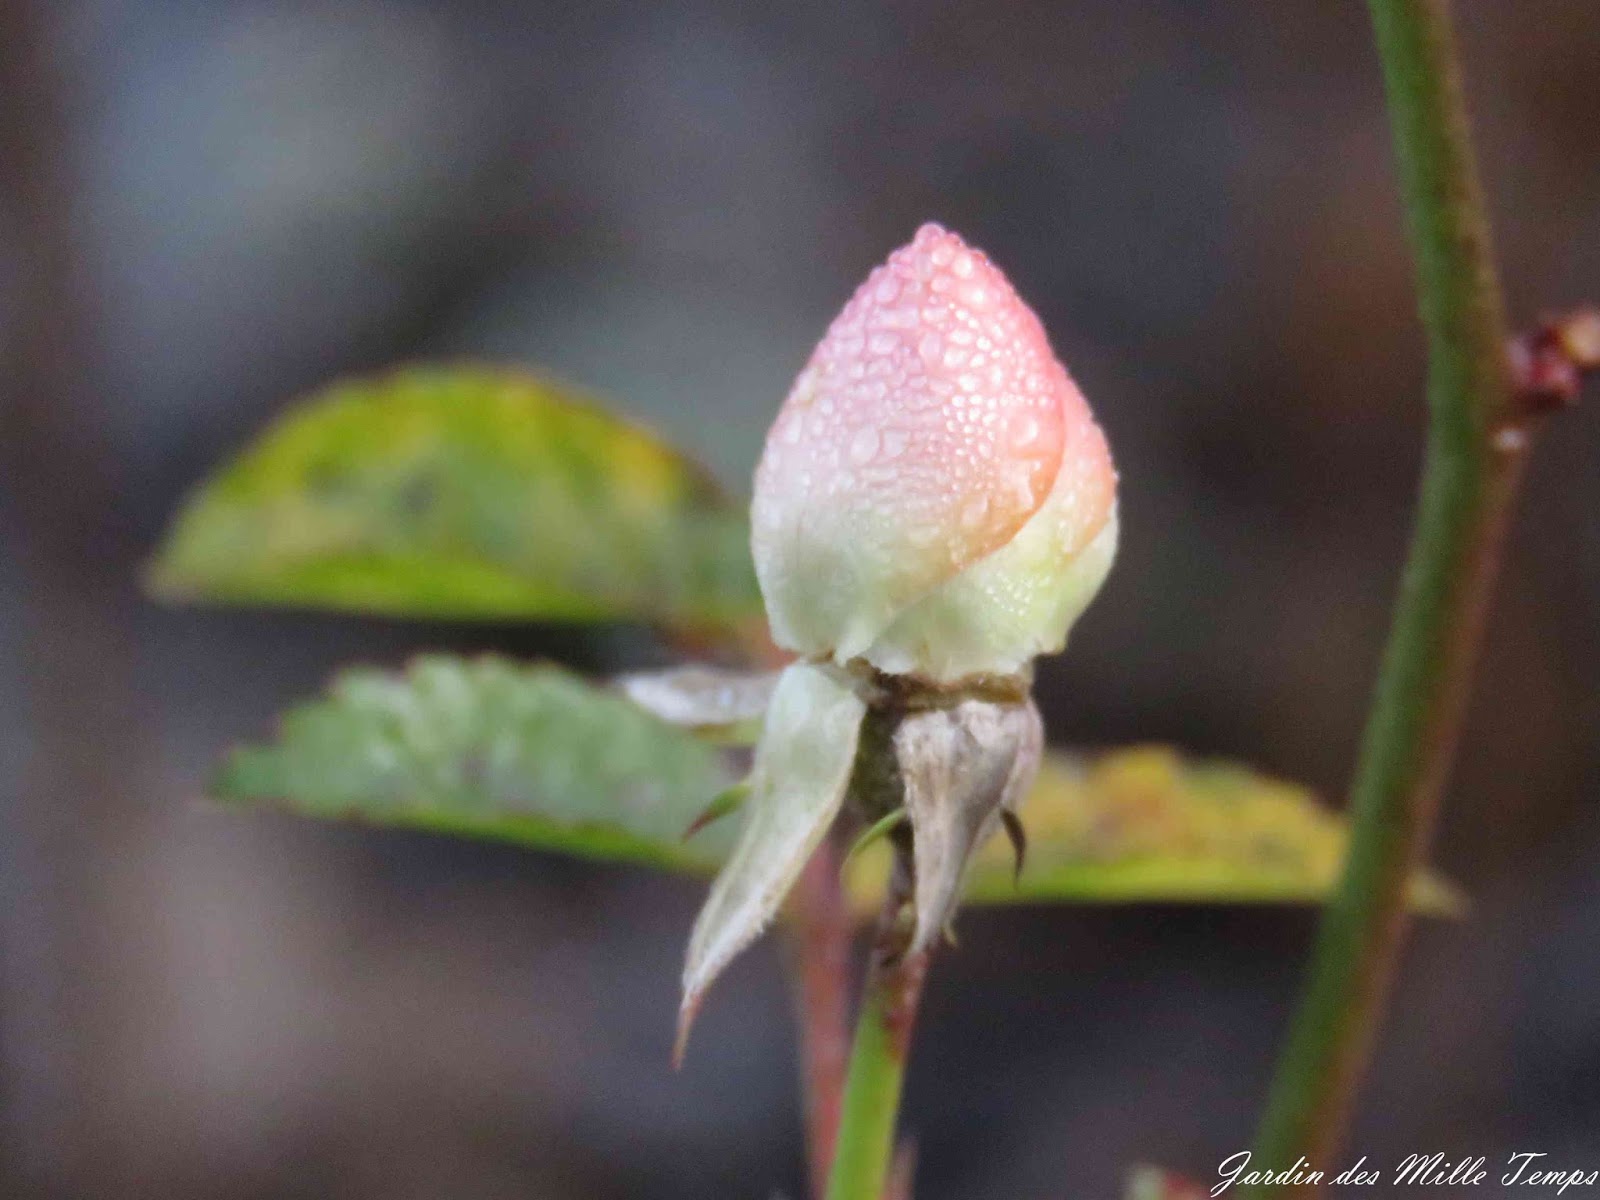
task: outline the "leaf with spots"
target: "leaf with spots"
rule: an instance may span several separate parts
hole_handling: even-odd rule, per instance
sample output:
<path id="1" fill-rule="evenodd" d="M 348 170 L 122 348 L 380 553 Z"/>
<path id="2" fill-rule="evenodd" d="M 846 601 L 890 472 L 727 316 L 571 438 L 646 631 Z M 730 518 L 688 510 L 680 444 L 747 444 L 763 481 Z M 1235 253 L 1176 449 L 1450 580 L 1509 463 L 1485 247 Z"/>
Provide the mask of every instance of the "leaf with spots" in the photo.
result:
<path id="1" fill-rule="evenodd" d="M 212 792 L 223 801 L 267 803 L 309 816 L 415 828 L 710 875 L 732 848 L 740 821 L 719 820 L 686 841 L 682 835 L 711 802 L 744 775 L 740 754 L 641 709 L 619 691 L 597 686 L 553 665 L 428 656 L 401 673 L 359 667 L 337 677 L 327 697 L 290 711 L 274 741 L 235 750 L 215 778 Z M 1188 760 L 1166 746 L 1139 746 L 1092 754 L 1047 753 L 1034 788 L 1019 809 L 1028 837 L 1027 863 L 1018 883 L 1010 844 L 994 837 L 976 854 L 965 888 L 966 903 L 1312 903 L 1326 895 L 1337 876 L 1347 838 L 1347 823 L 1304 788 L 1234 764 Z M 888 868 L 885 847 L 866 847 L 847 872 L 851 895 L 863 916 L 876 911 Z M 1458 889 L 1431 872 L 1413 881 L 1413 907 L 1424 914 L 1455 915 L 1466 905 Z"/>
<path id="2" fill-rule="evenodd" d="M 237 749 L 224 762 L 210 789 L 220 801 L 269 803 L 306 816 L 406 827 L 705 874 L 713 872 L 732 846 L 735 823 L 725 822 L 684 841 L 683 831 L 738 775 L 724 752 L 634 706 L 625 698 L 548 664 L 524 665 L 490 657 L 471 661 L 431 655 L 417 660 L 404 674 L 362 667 L 339 675 L 326 697 L 289 712 L 273 742 Z"/>
<path id="3" fill-rule="evenodd" d="M 700 635 L 733 635 L 761 624 L 761 606 L 749 557 L 746 516 L 699 468 L 648 432 L 606 412 L 588 399 L 513 370 L 464 366 L 415 368 L 337 384 L 289 412 L 192 495 L 183 506 L 148 572 L 148 585 L 160 598 L 325 608 L 419 617 L 639 621 Z"/>

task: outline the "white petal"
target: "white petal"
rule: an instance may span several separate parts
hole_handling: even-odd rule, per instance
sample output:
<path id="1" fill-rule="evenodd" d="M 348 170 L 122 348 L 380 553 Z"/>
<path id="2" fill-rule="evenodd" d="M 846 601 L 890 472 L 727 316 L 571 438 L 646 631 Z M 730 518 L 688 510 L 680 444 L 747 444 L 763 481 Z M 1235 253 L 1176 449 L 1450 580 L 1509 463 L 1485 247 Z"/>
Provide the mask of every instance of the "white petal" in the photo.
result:
<path id="1" fill-rule="evenodd" d="M 1036 514 L 1011 543 L 948 582 L 907 610 L 878 639 L 863 657 L 884 673 L 917 676 L 943 684 L 980 674 L 1013 674 L 1038 655 L 1060 652 L 1069 630 L 1103 585 L 1115 556 L 1119 529 L 1115 505 L 1093 536 L 1075 546 L 1081 510 L 1071 487 L 1062 489 Z"/>

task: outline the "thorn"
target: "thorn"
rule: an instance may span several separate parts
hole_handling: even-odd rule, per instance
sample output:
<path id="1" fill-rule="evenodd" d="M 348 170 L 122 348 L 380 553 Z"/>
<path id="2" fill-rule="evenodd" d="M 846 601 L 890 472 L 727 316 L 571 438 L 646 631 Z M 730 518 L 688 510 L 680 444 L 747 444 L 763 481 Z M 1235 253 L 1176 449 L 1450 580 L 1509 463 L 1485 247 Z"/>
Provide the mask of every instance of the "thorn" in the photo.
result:
<path id="1" fill-rule="evenodd" d="M 917 1143 L 910 1137 L 899 1142 L 894 1154 L 884 1192 L 885 1200 L 912 1200 L 914 1179 L 918 1153 Z"/>
<path id="2" fill-rule="evenodd" d="M 1542 319 L 1534 328 L 1510 338 L 1507 353 L 1513 397 L 1522 418 L 1576 405 L 1584 375 L 1600 368 L 1600 308 L 1591 305 Z"/>
<path id="3" fill-rule="evenodd" d="M 946 922 L 942 928 L 942 935 L 946 944 L 953 949 L 959 949 L 959 940 L 955 930 L 953 917 Z"/>
<path id="4" fill-rule="evenodd" d="M 1600 367 L 1600 307 L 1585 306 L 1567 314 L 1556 323 L 1555 332 L 1564 352 L 1580 370 L 1590 371 Z"/>
<path id="5" fill-rule="evenodd" d="M 1020 878 L 1025 865 L 1027 849 L 1027 834 L 1020 817 L 1009 809 L 1003 808 L 999 811 L 1001 822 L 1014 854 L 1014 873 L 1013 878 L 1014 886 L 1020 886 Z"/>
<path id="6" fill-rule="evenodd" d="M 750 792 L 750 781 L 746 779 L 731 786 L 716 796 L 709 804 L 685 829 L 681 837 L 683 841 L 688 841 L 705 828 L 740 808 L 746 800 Z"/>
<path id="7" fill-rule="evenodd" d="M 898 808 L 878 820 L 857 837 L 845 855 L 840 865 L 840 871 L 842 875 L 863 851 L 892 832 L 907 820 L 908 814 L 904 808 Z"/>
<path id="8" fill-rule="evenodd" d="M 703 992 L 686 993 L 680 1006 L 671 1061 L 673 1071 L 681 1070 L 685 1057 L 691 1029 L 698 1014 L 703 997 Z"/>

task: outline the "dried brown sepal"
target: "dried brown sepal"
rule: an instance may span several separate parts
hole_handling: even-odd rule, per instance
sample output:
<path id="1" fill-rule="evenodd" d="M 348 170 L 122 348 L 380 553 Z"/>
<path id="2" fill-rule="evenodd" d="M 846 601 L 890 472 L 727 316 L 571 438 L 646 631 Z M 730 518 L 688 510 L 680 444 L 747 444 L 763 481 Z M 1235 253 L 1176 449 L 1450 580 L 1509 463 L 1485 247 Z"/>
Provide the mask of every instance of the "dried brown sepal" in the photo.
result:
<path id="1" fill-rule="evenodd" d="M 1038 714 L 1031 701 L 1011 704 L 968 698 L 952 706 L 907 714 L 894 730 L 893 745 L 904 789 L 904 802 L 912 824 L 915 926 L 910 951 L 917 954 L 933 946 L 950 920 L 959 900 L 961 883 L 973 851 L 993 832 L 1001 811 L 1022 796 L 1036 771 L 1042 736 Z"/>

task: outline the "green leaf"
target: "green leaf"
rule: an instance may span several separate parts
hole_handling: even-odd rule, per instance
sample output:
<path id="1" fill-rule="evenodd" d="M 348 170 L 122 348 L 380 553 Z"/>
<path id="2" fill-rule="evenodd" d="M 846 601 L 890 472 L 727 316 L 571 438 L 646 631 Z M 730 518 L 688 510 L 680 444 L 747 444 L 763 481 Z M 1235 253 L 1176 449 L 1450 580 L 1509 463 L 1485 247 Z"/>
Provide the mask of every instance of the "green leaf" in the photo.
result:
<path id="1" fill-rule="evenodd" d="M 214 780 L 213 793 L 223 801 L 268 803 L 308 816 L 408 827 L 703 874 L 716 871 L 734 844 L 740 822 L 720 820 L 685 841 L 684 830 L 743 775 L 724 750 L 639 708 L 624 696 L 549 665 L 429 656 L 401 674 L 364 667 L 338 676 L 327 697 L 289 712 L 275 741 L 233 751 Z M 1020 814 L 1030 836 L 1027 867 L 1016 884 L 1009 844 L 995 836 L 976 855 L 965 892 L 968 903 L 1115 902 L 1316 902 L 1336 878 L 1346 839 L 1346 824 L 1305 789 L 1232 764 L 1188 761 L 1169 748 L 1146 745 L 1090 756 L 1050 753 Z M 866 847 L 846 872 L 851 895 L 862 913 L 876 911 L 887 869 L 885 847 Z M 1429 872 L 1415 880 L 1412 901 L 1419 912 L 1454 916 L 1466 906 L 1456 888 Z"/>
<path id="2" fill-rule="evenodd" d="M 651 434 L 606 412 L 588 399 L 516 371 L 478 366 L 408 368 L 380 377 L 339 383 L 289 412 L 187 499 L 147 573 L 148 586 L 161 598 L 316 607 L 407 616 L 642 621 L 713 635 L 760 625 L 761 609 L 749 557 L 745 514 L 700 469 Z"/>
<path id="3" fill-rule="evenodd" d="M 1004 838 L 994 837 L 976 855 L 967 881 L 966 902 L 988 904 L 1074 902 L 1310 903 L 1322 900 L 1337 879 L 1347 840 L 1347 823 L 1303 787 L 1229 763 L 1188 760 L 1166 746 L 1134 746 L 1094 756 L 1047 754 L 1032 792 L 1018 811 L 1028 835 L 1028 859 L 1020 880 L 1014 880 L 1012 851 Z M 1466 905 L 1457 888 L 1427 872 L 1413 882 L 1412 901 L 1418 912 L 1457 916 Z M 852 877 L 852 893 L 863 910 L 874 911 L 888 864 L 866 858 L 860 877 Z"/>
<path id="4" fill-rule="evenodd" d="M 734 842 L 734 822 L 709 828 L 687 843 L 681 836 L 692 820 L 737 777 L 722 753 L 685 731 L 663 723 L 625 700 L 553 666 L 429 656 L 418 660 L 403 674 L 365 668 L 346 671 L 335 680 L 328 697 L 289 712 L 275 742 L 233 751 L 213 782 L 213 794 L 224 801 L 266 802 L 309 816 L 415 828 L 706 874 L 716 869 Z"/>

